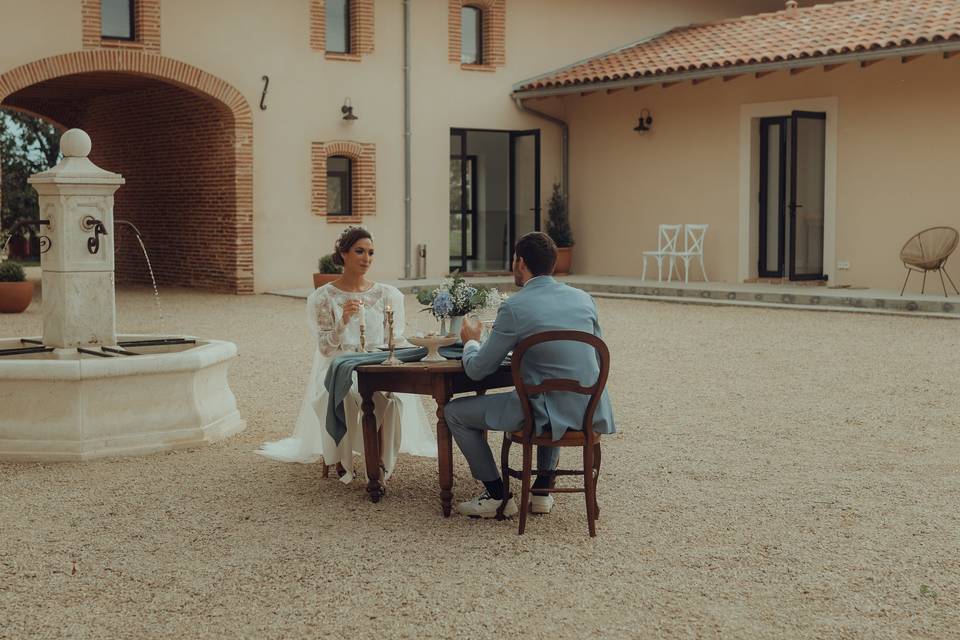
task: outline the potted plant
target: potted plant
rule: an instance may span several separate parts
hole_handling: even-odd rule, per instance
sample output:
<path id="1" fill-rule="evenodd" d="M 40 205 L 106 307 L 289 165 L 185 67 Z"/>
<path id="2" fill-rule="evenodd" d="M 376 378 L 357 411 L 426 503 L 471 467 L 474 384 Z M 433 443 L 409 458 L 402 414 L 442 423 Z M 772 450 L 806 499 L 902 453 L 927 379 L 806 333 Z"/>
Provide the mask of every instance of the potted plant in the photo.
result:
<path id="1" fill-rule="evenodd" d="M 434 289 L 422 289 L 417 294 L 418 301 L 425 307 L 422 311 L 428 311 L 441 321 L 441 335 L 458 335 L 462 324 L 463 317 L 470 312 L 483 307 L 486 303 L 489 292 L 488 288 L 469 285 L 458 271 L 451 279 Z M 445 330 L 446 318 L 450 319 L 449 330 Z"/>
<path id="2" fill-rule="evenodd" d="M 319 273 L 313 273 L 313 282 L 315 289 L 339 278 L 343 271 L 343 267 L 335 263 L 333 254 L 329 254 L 320 258 L 318 266 Z"/>
<path id="3" fill-rule="evenodd" d="M 562 192 L 558 183 L 554 183 L 552 193 L 548 205 L 547 233 L 553 240 L 558 248 L 558 256 L 554 274 L 565 275 L 569 273 L 572 257 L 572 248 L 574 244 L 572 231 L 569 221 L 566 197 Z"/>
<path id="4" fill-rule="evenodd" d="M 0 313 L 19 313 L 25 311 L 29 306 L 33 297 L 33 282 L 27 281 L 25 272 L 22 266 L 15 262 L 7 261 L 0 264 Z"/>

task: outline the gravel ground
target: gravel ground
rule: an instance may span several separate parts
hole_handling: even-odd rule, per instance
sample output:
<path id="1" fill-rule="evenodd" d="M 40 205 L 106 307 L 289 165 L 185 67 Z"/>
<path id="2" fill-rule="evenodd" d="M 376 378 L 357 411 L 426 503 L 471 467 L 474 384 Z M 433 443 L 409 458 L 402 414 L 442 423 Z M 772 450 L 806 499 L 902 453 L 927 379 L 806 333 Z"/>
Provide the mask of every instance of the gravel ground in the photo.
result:
<path id="1" fill-rule="evenodd" d="M 589 539 L 581 496 L 559 496 L 554 514 L 532 518 L 522 539 L 512 523 L 440 517 L 435 460 L 404 457 L 380 505 L 368 503 L 363 486 L 322 479 L 319 467 L 276 463 L 250 453 L 263 441 L 290 433 L 311 359 L 301 301 L 268 296 L 240 297 L 176 290 L 163 292 L 166 329 L 235 341 L 241 350 L 230 380 L 248 427 L 243 433 L 203 449 L 80 464 L 0 464 L 0 638 L 293 637 L 501 638 L 508 633 L 532 637 L 943 638 L 960 634 L 960 446 L 958 328 L 956 321 L 797 311 L 709 307 L 623 300 L 598 301 L 613 359 L 610 388 L 621 433 L 605 441 L 599 536 Z M 119 328 L 124 331 L 156 331 L 158 317 L 149 291 L 134 288 L 118 293 Z M 40 311 L 36 303 L 26 314 L 0 317 L 0 336 L 40 333 Z M 456 449 L 455 495 L 467 500 L 477 489 Z"/>

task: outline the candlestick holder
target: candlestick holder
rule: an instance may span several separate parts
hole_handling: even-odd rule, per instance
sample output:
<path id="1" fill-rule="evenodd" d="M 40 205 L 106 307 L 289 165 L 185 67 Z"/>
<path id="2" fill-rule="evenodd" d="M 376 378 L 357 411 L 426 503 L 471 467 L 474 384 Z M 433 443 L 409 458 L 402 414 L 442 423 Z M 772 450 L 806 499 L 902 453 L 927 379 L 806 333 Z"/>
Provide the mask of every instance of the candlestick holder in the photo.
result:
<path id="1" fill-rule="evenodd" d="M 386 365 L 398 365 L 403 363 L 395 355 L 394 319 L 394 313 L 391 307 L 387 306 L 385 313 L 387 324 L 388 346 L 389 353 L 388 358 L 382 363 Z"/>

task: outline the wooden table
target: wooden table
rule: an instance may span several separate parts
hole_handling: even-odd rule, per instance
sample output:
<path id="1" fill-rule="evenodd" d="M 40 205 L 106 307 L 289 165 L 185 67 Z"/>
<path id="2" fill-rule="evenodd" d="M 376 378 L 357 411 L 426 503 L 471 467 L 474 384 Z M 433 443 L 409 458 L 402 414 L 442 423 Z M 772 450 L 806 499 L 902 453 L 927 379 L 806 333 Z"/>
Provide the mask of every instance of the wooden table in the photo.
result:
<path id="1" fill-rule="evenodd" d="M 452 439 L 444 417 L 444 407 L 454 394 L 468 392 L 483 393 L 488 390 L 513 386 L 510 366 L 504 363 L 496 373 L 480 381 L 474 381 L 467 377 L 459 360 L 449 360 L 442 362 L 415 362 L 398 365 L 363 365 L 357 367 L 358 387 L 362 400 L 362 419 L 365 462 L 368 479 L 367 491 L 373 503 L 379 502 L 385 490 L 381 480 L 381 466 L 380 443 L 374 411 L 373 394 L 377 391 L 431 395 L 437 403 L 437 429 L 439 480 L 443 515 L 447 518 L 451 512 L 453 478 L 452 461 Z"/>

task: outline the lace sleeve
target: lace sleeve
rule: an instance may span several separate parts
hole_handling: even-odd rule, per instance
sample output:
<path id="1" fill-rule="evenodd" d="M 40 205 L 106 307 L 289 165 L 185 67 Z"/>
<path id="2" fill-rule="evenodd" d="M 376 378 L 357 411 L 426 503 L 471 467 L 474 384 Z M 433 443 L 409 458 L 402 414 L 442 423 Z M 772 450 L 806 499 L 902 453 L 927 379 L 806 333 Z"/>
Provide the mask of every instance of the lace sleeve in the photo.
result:
<path id="1" fill-rule="evenodd" d="M 316 341 L 321 355 L 328 357 L 339 351 L 343 339 L 344 327 L 339 321 L 335 309 L 335 301 L 320 288 L 310 295 L 307 302 L 307 323 L 312 335 Z"/>

